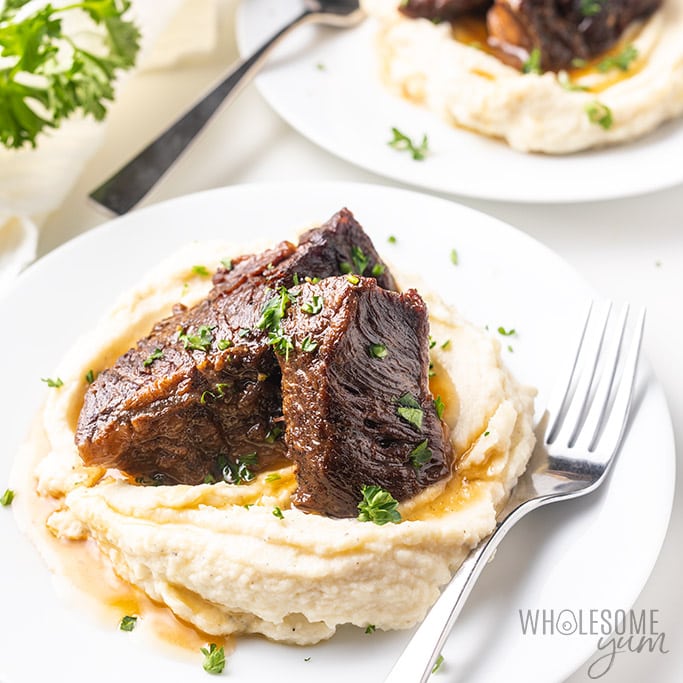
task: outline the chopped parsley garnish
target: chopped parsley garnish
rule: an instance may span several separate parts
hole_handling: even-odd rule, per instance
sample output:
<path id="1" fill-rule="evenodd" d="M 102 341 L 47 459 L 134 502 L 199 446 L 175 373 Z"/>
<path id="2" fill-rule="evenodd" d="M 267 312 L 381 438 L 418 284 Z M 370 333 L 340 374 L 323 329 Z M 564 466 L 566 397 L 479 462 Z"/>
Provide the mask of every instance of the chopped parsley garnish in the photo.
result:
<path id="1" fill-rule="evenodd" d="M 238 333 L 239 338 L 244 338 L 250 334 L 251 330 L 248 328 L 241 328 Z"/>
<path id="2" fill-rule="evenodd" d="M 436 340 L 431 337 L 431 334 L 428 339 L 429 343 L 429 349 L 433 349 L 436 345 L 437 344 Z"/>
<path id="3" fill-rule="evenodd" d="M 450 259 L 452 264 L 454 265 L 458 265 L 459 263 L 459 256 L 457 250 L 453 248 L 450 253 Z"/>
<path id="4" fill-rule="evenodd" d="M 215 391 L 211 391 L 207 390 L 203 392 L 200 398 L 200 402 L 203 406 L 210 399 L 216 400 L 225 397 L 225 390 L 231 385 L 228 383 L 218 383 L 215 387 Z"/>
<path id="5" fill-rule="evenodd" d="M 297 274 L 296 271 L 292 277 L 293 284 L 297 287 L 300 283 L 298 272 Z"/>
<path id="6" fill-rule="evenodd" d="M 289 291 L 286 287 L 281 286 L 276 294 L 269 299 L 265 304 L 262 310 L 261 317 L 257 324 L 257 328 L 261 330 L 267 330 L 274 333 L 280 329 L 282 320 L 285 316 L 288 306 L 292 303 L 292 298 Z"/>
<path id="7" fill-rule="evenodd" d="M 148 367 L 152 365 L 155 361 L 163 357 L 163 350 L 157 347 L 152 354 L 143 362 L 143 367 Z"/>
<path id="8" fill-rule="evenodd" d="M 340 271 L 344 274 L 355 273 L 362 276 L 369 265 L 369 260 L 360 247 L 353 245 L 351 248 L 351 259 L 352 263 L 345 261 L 340 264 Z"/>
<path id="9" fill-rule="evenodd" d="M 214 476 L 210 473 L 204 477 L 203 483 L 206 484 L 212 484 L 216 482 L 216 480 Z"/>
<path id="10" fill-rule="evenodd" d="M 371 343 L 368 348 L 370 356 L 380 359 L 384 359 L 388 354 L 388 351 L 386 346 L 382 343 Z"/>
<path id="11" fill-rule="evenodd" d="M 398 501 L 387 491 L 378 486 L 372 485 L 364 485 L 361 492 L 363 497 L 360 503 L 358 503 L 359 514 L 357 519 L 362 522 L 366 522 L 370 521 L 381 526 L 388 523 L 399 523 L 401 520 L 401 516 L 398 510 Z"/>
<path id="12" fill-rule="evenodd" d="M 313 341 L 309 334 L 301 341 L 301 347 L 302 351 L 310 353 L 314 351 L 318 347 L 318 343 Z"/>
<path id="13" fill-rule="evenodd" d="M 232 259 L 229 258 L 225 258 L 220 261 L 222 265 L 228 272 L 232 270 L 233 268 L 233 264 Z"/>
<path id="14" fill-rule="evenodd" d="M 539 75 L 542 73 L 541 64 L 541 52 L 539 48 L 535 46 L 529 54 L 527 60 L 523 63 L 522 70 L 524 74 L 535 74 Z"/>
<path id="15" fill-rule="evenodd" d="M 356 285 L 360 283 L 360 278 L 356 275 L 352 274 L 348 274 L 347 277 L 348 282 L 352 284 L 352 285 Z"/>
<path id="16" fill-rule="evenodd" d="M 508 330 L 501 326 L 500 325 L 497 329 L 498 333 L 503 336 L 512 336 L 516 335 L 516 331 L 513 327 Z"/>
<path id="17" fill-rule="evenodd" d="M 213 339 L 213 329 L 216 328 L 206 325 L 201 325 L 197 330 L 197 335 L 188 335 L 186 332 L 182 331 L 178 334 L 178 341 L 181 341 L 186 350 L 194 350 L 206 352 L 210 350 Z"/>
<path id="18" fill-rule="evenodd" d="M 310 656 L 303 659 L 305 660 L 303 661 L 307 662 L 311 661 L 311 657 Z"/>
<path id="19" fill-rule="evenodd" d="M 586 17 L 594 16 L 598 14 L 602 11 L 604 4 L 606 0 L 581 0 L 579 9 L 581 14 Z"/>
<path id="20" fill-rule="evenodd" d="M 225 665 L 225 655 L 223 646 L 219 647 L 214 643 L 210 643 L 208 649 L 204 647 L 200 649 L 201 652 L 204 656 L 203 667 L 206 672 L 212 674 L 219 674 L 223 672 Z"/>
<path id="21" fill-rule="evenodd" d="M 510 345 L 508 345 L 507 348 L 508 352 L 512 353 L 514 350 L 512 346 Z"/>
<path id="22" fill-rule="evenodd" d="M 434 399 L 434 403 L 436 412 L 439 419 L 442 419 L 443 414 L 445 409 L 445 405 L 440 395 L 437 395 L 436 399 Z"/>
<path id="23" fill-rule="evenodd" d="M 231 484 L 239 484 L 248 483 L 256 477 L 250 468 L 258 463 L 258 456 L 256 452 L 247 454 L 238 457 L 234 463 L 228 460 L 223 456 L 219 456 L 218 463 L 222 470 L 222 476 L 224 481 Z"/>
<path id="24" fill-rule="evenodd" d="M 638 57 L 638 52 L 636 48 L 633 44 L 628 44 L 621 52 L 615 55 L 607 57 L 598 63 L 597 68 L 601 73 L 605 73 L 613 69 L 618 69 L 625 72 L 629 69 L 631 65 Z"/>
<path id="25" fill-rule="evenodd" d="M 383 264 L 377 263 L 372 267 L 371 271 L 371 275 L 376 278 L 380 277 L 385 272 L 386 268 Z"/>
<path id="26" fill-rule="evenodd" d="M 442 350 L 446 350 L 450 347 L 451 341 L 449 338 L 442 343 L 440 347 Z"/>
<path id="27" fill-rule="evenodd" d="M 279 506 L 274 506 L 273 511 L 272 509 L 272 514 L 279 519 L 284 519 L 284 515 L 282 511 Z"/>
<path id="28" fill-rule="evenodd" d="M 125 16 L 131 5 L 130 0 L 88 0 L 65 3 L 60 8 L 44 2 L 36 9 L 32 2 L 29 11 L 23 11 L 29 0 L 8 0 L 0 5 L 0 42 L 3 60 L 0 69 L 0 101 L 3 105 L 0 120 L 0 143 L 8 148 L 35 147 L 38 135 L 48 129 L 58 128 L 64 120 L 75 114 L 90 116 L 99 121 L 107 115 L 106 103 L 114 99 L 113 84 L 119 71 L 130 69 L 134 64 L 139 47 L 140 34 L 136 26 Z M 94 36 L 100 48 L 90 52 L 81 36 Z M 89 25 L 80 26 L 76 16 L 89 18 Z"/>
<path id="29" fill-rule="evenodd" d="M 132 632 L 136 626 L 137 618 L 136 616 L 131 616 L 125 615 L 121 620 L 119 624 L 119 628 L 121 631 Z"/>
<path id="30" fill-rule="evenodd" d="M 95 380 L 96 375 L 92 369 L 91 369 L 86 373 L 85 377 L 85 381 L 89 384 L 92 384 Z"/>
<path id="31" fill-rule="evenodd" d="M 419 161 L 424 160 L 429 150 L 428 138 L 426 134 L 423 134 L 422 140 L 418 146 L 409 136 L 404 134 L 396 128 L 392 126 L 391 131 L 394 137 L 387 144 L 393 148 L 400 151 L 407 151 L 411 154 L 413 159 Z"/>
<path id="32" fill-rule="evenodd" d="M 222 351 L 227 349 L 233 345 L 231 340 L 227 339 L 221 339 L 217 341 L 217 348 Z"/>
<path id="33" fill-rule="evenodd" d="M 409 424 L 418 431 L 422 430 L 423 411 L 417 399 L 411 393 L 405 393 L 397 400 L 398 406 L 396 410 L 399 417 Z"/>
<path id="34" fill-rule="evenodd" d="M 54 379 L 52 378 L 41 378 L 41 381 L 45 382 L 49 388 L 59 388 L 63 386 L 63 381 L 58 377 Z"/>
<path id="35" fill-rule="evenodd" d="M 613 124 L 613 117 L 612 112 L 608 106 L 596 100 L 586 105 L 585 110 L 591 123 L 599 125 L 604 129 L 607 130 L 611 128 Z"/>
<path id="36" fill-rule="evenodd" d="M 310 315 L 315 315 L 321 312 L 324 302 L 323 297 L 318 295 L 314 295 L 310 301 L 306 302 L 301 305 L 301 310 L 306 313 Z"/>
<path id="37" fill-rule="evenodd" d="M 281 286 L 276 294 L 269 299 L 265 304 L 262 310 L 261 318 L 257 324 L 257 329 L 268 330 L 268 344 L 272 346 L 275 352 L 285 357 L 286 361 L 289 357 L 289 353 L 294 347 L 291 339 L 284 334 L 282 327 L 282 319 L 285 317 L 288 306 L 292 303 L 293 295 L 286 287 Z"/>
<path id="38" fill-rule="evenodd" d="M 392 235 L 389 235 L 387 239 L 387 242 L 391 244 L 396 244 L 398 240 L 397 240 L 396 236 Z"/>
<path id="39" fill-rule="evenodd" d="M 432 458 L 432 451 L 428 445 L 428 439 L 425 439 L 412 450 L 409 455 L 409 459 L 412 465 L 415 469 L 419 469 Z"/>
<path id="40" fill-rule="evenodd" d="M 194 265 L 192 268 L 192 272 L 196 275 L 200 276 L 201 277 L 206 277 L 210 276 L 210 273 L 208 269 L 203 265 Z"/>
<path id="41" fill-rule="evenodd" d="M 490 433 L 490 431 L 486 430 L 488 431 L 484 432 L 483 436 L 485 437 L 489 435 Z"/>
<path id="42" fill-rule="evenodd" d="M 270 332 L 268 336 L 268 344 L 272 346 L 275 352 L 279 355 L 284 356 L 286 362 L 288 360 L 290 351 L 294 350 L 294 346 L 291 338 L 281 333 Z"/>
<path id="43" fill-rule="evenodd" d="M 305 276 L 305 281 L 310 284 L 316 284 L 320 282 L 320 277 L 313 277 Z"/>
<path id="44" fill-rule="evenodd" d="M 437 672 L 440 668 L 442 665 L 444 661 L 444 657 L 440 654 L 437 659 L 432 669 L 431 673 L 433 674 Z"/>
<path id="45" fill-rule="evenodd" d="M 279 473 L 275 472 L 274 473 L 270 473 L 265 477 L 265 481 L 270 483 L 271 482 L 276 481 L 281 479 L 281 475 Z"/>
<path id="46" fill-rule="evenodd" d="M 264 439 L 268 443 L 274 443 L 282 434 L 284 430 L 278 424 L 269 429 Z"/>
<path id="47" fill-rule="evenodd" d="M 365 634 L 370 634 L 375 632 L 376 630 L 376 626 L 373 624 L 368 624 L 366 628 L 365 629 Z"/>
<path id="48" fill-rule="evenodd" d="M 0 505 L 6 507 L 11 505 L 14 498 L 15 494 L 13 490 L 8 488 L 0 498 Z"/>

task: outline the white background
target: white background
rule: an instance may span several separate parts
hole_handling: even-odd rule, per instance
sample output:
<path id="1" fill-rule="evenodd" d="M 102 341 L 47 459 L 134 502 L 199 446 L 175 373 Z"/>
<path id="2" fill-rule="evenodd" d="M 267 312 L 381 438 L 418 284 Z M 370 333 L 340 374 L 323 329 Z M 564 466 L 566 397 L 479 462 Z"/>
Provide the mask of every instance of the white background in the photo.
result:
<path id="1" fill-rule="evenodd" d="M 648 306 L 648 320 L 644 349 L 665 389 L 679 445 L 683 440 L 683 186 L 641 197 L 585 204 L 545 206 L 453 199 L 513 224 L 557 252 L 583 275 L 603 296 Z M 397 185 L 334 158 L 294 132 L 269 109 L 254 87 L 249 87 L 229 109 L 220 112 L 200 138 L 146 200 L 146 204 L 199 190 L 233 184 L 269 180 L 346 180 Z M 219 49 L 199 63 L 180 69 L 135 75 L 110 111 L 107 139 L 62 207 L 43 228 L 39 250 L 42 254 L 107 219 L 86 201 L 87 193 L 151 139 L 213 82 L 237 56 L 234 38 L 234 16 L 237 0 L 221 0 Z M 659 683 L 677 683 L 683 679 L 683 557 L 680 540 L 683 536 L 683 503 L 677 494 L 667 540 L 652 575 L 638 601 L 636 609 L 658 609 L 668 654 L 619 654 L 611 671 L 599 681 L 633 683 L 649 680 Z M 567 683 L 587 682 L 586 667 L 581 667 Z M 643 467 L 659 455 L 655 452 L 643 452 Z M 669 164 L 683 164 L 680 158 L 672 154 Z M 639 542 L 633 539 L 635 553 Z"/>

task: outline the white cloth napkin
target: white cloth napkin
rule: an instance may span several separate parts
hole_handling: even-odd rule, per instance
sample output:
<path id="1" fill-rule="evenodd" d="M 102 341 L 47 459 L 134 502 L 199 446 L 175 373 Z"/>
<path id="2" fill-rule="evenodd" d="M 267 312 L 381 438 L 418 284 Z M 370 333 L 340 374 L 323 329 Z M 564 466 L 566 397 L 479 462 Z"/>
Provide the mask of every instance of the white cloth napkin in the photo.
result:
<path id="1" fill-rule="evenodd" d="M 40 136 L 36 149 L 7 150 L 0 146 L 0 295 L 24 267 L 35 258 L 39 228 L 49 213 L 57 209 L 77 180 L 85 165 L 101 145 L 106 121 L 98 123 L 90 119 L 75 119 L 64 122 L 56 131 Z M 162 69 L 177 66 L 185 60 L 213 51 L 216 40 L 216 0 L 133 0 L 131 11 L 142 34 L 138 69 Z M 125 86 L 126 77 L 119 80 L 118 87 Z"/>

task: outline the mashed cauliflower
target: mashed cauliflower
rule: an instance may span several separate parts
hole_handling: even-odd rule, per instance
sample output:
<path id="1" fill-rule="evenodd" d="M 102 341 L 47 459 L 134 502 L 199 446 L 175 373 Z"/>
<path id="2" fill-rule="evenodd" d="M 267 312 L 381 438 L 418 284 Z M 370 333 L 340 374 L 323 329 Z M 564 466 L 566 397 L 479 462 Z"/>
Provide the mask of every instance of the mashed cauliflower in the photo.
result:
<path id="1" fill-rule="evenodd" d="M 510 146 L 520 151 L 562 154 L 638 138 L 683 112 L 683 0 L 664 0 L 661 9 L 645 22 L 635 27 L 620 45 L 632 44 L 638 52 L 626 73 L 614 68 L 603 73 L 595 68 L 583 70 L 570 77 L 565 73 L 524 74 L 500 61 L 493 55 L 454 39 L 449 23 L 435 24 L 425 19 L 408 19 L 398 12 L 398 0 L 362 0 L 361 4 L 378 23 L 378 46 L 381 72 L 385 82 L 399 94 L 432 110 L 453 125 L 506 140 Z"/>
<path id="2" fill-rule="evenodd" d="M 436 373 L 433 389 L 447 401 L 444 416 L 451 427 L 457 462 L 456 475 L 401 505 L 402 523 L 380 526 L 351 519 L 332 519 L 302 512 L 289 504 L 296 483 L 293 466 L 262 473 L 249 485 L 138 486 L 112 471 L 84 467 L 74 444 L 74 431 L 86 386 L 83 378 L 90 369 L 103 369 L 140 337 L 179 300 L 190 306 L 207 294 L 211 281 L 192 272 L 192 263 L 217 267 L 216 256 L 232 253 L 227 245 L 195 245 L 154 271 L 136 289 L 126 294 L 99 325 L 77 343 L 56 371 L 65 384 L 50 391 L 43 418 L 50 451 L 38 462 L 34 483 L 40 496 L 55 502 L 45 523 L 55 537 L 71 542 L 92 538 L 117 575 L 168 607 L 178 616 L 208 634 L 259 633 L 275 640 L 299 644 L 315 643 L 330 636 L 344 623 L 388 629 L 408 628 L 420 620 L 469 551 L 494 529 L 496 516 L 526 465 L 533 448 L 533 391 L 518 385 L 501 363 L 498 342 L 463 321 L 452 311 L 428 297 L 432 336 L 438 341 L 451 340 L 445 349 L 438 343 L 432 352 Z"/>

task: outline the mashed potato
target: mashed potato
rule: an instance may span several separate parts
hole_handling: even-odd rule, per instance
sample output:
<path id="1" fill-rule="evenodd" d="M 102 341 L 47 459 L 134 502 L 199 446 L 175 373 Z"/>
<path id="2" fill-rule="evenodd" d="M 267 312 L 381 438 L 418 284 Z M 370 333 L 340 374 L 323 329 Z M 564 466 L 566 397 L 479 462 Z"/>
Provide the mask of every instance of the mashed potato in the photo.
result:
<path id="1" fill-rule="evenodd" d="M 55 501 L 55 509 L 45 521 L 53 536 L 72 541 L 91 538 L 120 577 L 207 634 L 259 633 L 278 641 L 309 645 L 331 636 L 339 624 L 373 625 L 381 629 L 408 628 L 420 620 L 466 554 L 494 529 L 496 516 L 525 467 L 533 448 L 533 391 L 517 384 L 501 363 L 498 342 L 459 319 L 455 313 L 428 297 L 432 336 L 439 342 L 432 352 L 436 374 L 433 389 L 446 400 L 445 418 L 451 426 L 458 466 L 454 476 L 400 506 L 403 522 L 381 526 L 352 519 L 332 519 L 302 512 L 289 504 L 296 482 L 293 466 L 262 473 L 249 485 L 137 486 L 112 471 L 84 467 L 74 444 L 74 431 L 86 385 L 83 378 L 90 369 L 103 369 L 152 327 L 179 300 L 190 306 L 207 294 L 211 280 L 193 273 L 192 264 L 218 265 L 215 257 L 238 252 L 225 245 L 195 245 L 153 272 L 134 290 L 126 294 L 93 331 L 79 341 L 56 370 L 64 386 L 50 391 L 43 418 L 50 451 L 38 463 L 34 482 L 40 495 Z"/>
<path id="2" fill-rule="evenodd" d="M 661 9 L 624 39 L 620 45 L 633 44 L 638 55 L 625 73 L 615 68 L 602 73 L 596 69 L 587 69 L 572 76 L 570 84 L 566 73 L 525 74 L 504 64 L 494 56 L 454 39 L 449 24 L 436 24 L 424 19 L 408 19 L 398 12 L 398 0 L 362 0 L 361 4 L 379 23 L 378 42 L 381 73 L 386 83 L 402 96 L 424 105 L 452 124 L 494 137 L 504 138 L 514 149 L 559 154 L 635 139 L 683 112 L 683 0 L 664 0 Z"/>

